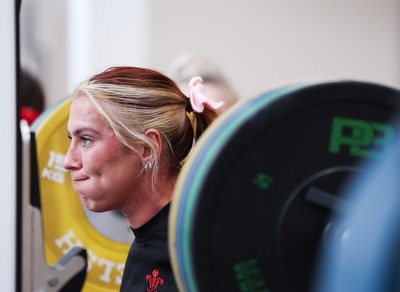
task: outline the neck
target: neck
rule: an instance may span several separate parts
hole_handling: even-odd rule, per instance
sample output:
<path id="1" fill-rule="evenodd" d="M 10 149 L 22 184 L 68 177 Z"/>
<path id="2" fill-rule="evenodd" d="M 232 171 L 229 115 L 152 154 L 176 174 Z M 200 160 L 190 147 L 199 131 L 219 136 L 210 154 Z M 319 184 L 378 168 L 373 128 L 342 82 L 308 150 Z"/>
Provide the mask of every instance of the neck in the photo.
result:
<path id="1" fill-rule="evenodd" d="M 135 229 L 136 229 L 142 226 L 146 223 L 152 218 L 163 208 L 171 201 L 158 201 L 157 204 L 149 202 L 147 202 L 140 206 L 138 210 L 134 212 L 128 212 L 124 213 L 129 222 L 130 226 Z"/>
<path id="2" fill-rule="evenodd" d="M 147 198 L 140 203 L 136 202 L 129 208 L 129 207 L 125 210 L 123 210 L 124 215 L 128 220 L 131 227 L 135 229 L 140 227 L 146 223 L 152 218 L 163 208 L 169 203 L 171 202 L 176 178 L 170 178 L 169 180 L 164 182 L 165 183 L 160 182 L 157 193 L 153 193 L 152 191 L 147 192 L 151 195 L 144 197 Z"/>

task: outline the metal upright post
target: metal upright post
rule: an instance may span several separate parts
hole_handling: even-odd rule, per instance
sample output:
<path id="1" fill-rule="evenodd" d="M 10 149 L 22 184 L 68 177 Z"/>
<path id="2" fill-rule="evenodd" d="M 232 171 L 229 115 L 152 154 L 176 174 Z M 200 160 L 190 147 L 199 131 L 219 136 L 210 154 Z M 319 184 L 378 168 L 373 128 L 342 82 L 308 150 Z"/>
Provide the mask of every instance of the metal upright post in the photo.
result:
<path id="1" fill-rule="evenodd" d="M 0 159 L 2 167 L 0 178 L 0 184 L 2 189 L 1 196 L 2 211 L 0 213 L 0 232 L 2 236 L 0 243 L 0 282 L 2 291 L 15 291 L 16 287 L 16 194 L 16 160 L 17 156 L 16 121 L 17 110 L 16 101 L 16 37 L 15 20 L 16 4 L 14 0 L 3 0 L 1 5 L 0 14 L 0 37 L 1 41 L 0 52 L 0 85 L 2 97 L 0 99 L 0 124 L 2 127 L 1 134 L 2 142 L 0 145 Z"/>

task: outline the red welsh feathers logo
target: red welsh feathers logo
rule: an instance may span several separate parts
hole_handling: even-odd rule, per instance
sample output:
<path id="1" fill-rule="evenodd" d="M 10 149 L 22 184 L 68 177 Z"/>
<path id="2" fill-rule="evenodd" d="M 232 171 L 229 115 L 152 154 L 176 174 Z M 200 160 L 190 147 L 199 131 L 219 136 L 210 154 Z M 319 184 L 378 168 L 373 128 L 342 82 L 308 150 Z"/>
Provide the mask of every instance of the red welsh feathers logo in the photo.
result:
<path id="1" fill-rule="evenodd" d="M 147 292 L 157 292 L 157 286 L 159 285 L 163 285 L 164 281 L 164 279 L 160 277 L 159 276 L 159 272 L 156 268 L 152 273 L 151 275 L 147 275 L 146 277 L 146 281 L 149 282 L 149 287 L 147 288 Z"/>

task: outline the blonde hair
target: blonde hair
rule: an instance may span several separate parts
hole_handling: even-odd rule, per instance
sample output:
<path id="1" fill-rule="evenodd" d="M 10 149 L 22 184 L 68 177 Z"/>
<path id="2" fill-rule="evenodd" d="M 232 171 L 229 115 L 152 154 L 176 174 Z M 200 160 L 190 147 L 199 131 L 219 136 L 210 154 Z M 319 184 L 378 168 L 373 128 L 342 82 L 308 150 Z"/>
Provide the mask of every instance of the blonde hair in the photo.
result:
<path id="1" fill-rule="evenodd" d="M 171 79 L 161 73 L 154 70 L 135 67 L 112 67 L 81 83 L 75 92 L 75 96 L 86 96 L 112 129 L 119 141 L 129 148 L 135 151 L 135 147 L 143 143 L 151 149 L 151 157 L 153 188 L 156 184 L 160 162 L 153 141 L 144 134 L 148 129 L 156 129 L 161 135 L 163 143 L 162 156 L 168 157 L 170 174 L 174 175 L 178 173 L 181 167 L 180 162 L 184 160 L 189 153 L 195 140 L 197 140 L 217 115 L 214 111 L 207 109 L 202 113 L 195 113 L 197 129 L 193 129 L 191 124 L 186 115 L 186 107 L 188 99 Z"/>

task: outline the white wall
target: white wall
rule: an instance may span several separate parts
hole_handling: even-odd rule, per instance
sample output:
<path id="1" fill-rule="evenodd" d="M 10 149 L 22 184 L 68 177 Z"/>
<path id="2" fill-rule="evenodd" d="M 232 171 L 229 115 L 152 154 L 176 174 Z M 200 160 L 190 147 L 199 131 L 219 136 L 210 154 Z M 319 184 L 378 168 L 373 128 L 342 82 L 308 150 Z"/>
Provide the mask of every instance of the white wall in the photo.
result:
<path id="1" fill-rule="evenodd" d="M 68 67 L 67 66 L 66 21 L 66 0 L 22 0 L 20 16 L 21 61 L 22 67 L 35 75 L 41 81 L 47 100 L 47 105 L 49 105 L 67 94 L 66 79 Z"/>
<path id="2" fill-rule="evenodd" d="M 91 75 L 108 66 L 125 64 L 126 65 L 147 66 L 150 61 L 150 57 L 148 53 L 150 44 L 149 40 L 151 23 L 150 20 L 151 13 L 149 9 L 149 2 L 146 0 L 120 0 L 116 1 L 102 0 L 69 0 L 67 14 L 67 67 L 68 71 L 67 82 L 67 88 L 72 89 L 81 81 Z"/>
<path id="3" fill-rule="evenodd" d="M 243 96 L 250 95 L 271 82 L 316 75 L 323 77 L 347 77 L 373 81 L 396 86 L 400 86 L 400 0 L 339 0 L 335 1 L 303 0 L 299 1 L 291 0 L 261 0 L 217 1 L 212 0 L 194 1 L 170 0 L 158 1 L 154 11 L 154 31 L 153 60 L 156 67 L 166 69 L 170 60 L 183 51 L 198 51 L 214 57 L 221 62 L 227 74 Z"/>
<path id="4" fill-rule="evenodd" d="M 187 0 L 120 0 L 116 1 L 102 0 L 23 0 L 23 5 L 27 2 L 34 3 L 35 8 L 30 16 L 34 22 L 29 24 L 34 45 L 27 50 L 30 55 L 36 56 L 35 62 L 51 103 L 69 94 L 76 82 L 109 65 L 124 64 L 152 67 L 167 72 L 172 60 L 184 52 L 193 51 L 207 55 L 219 62 L 222 68 L 241 96 L 249 96 L 273 82 L 308 76 L 355 78 L 400 87 L 400 22 L 400 6 L 398 0 L 344 0 L 330 1 L 308 0 L 236 0 L 205 0 L 201 1 Z"/>

